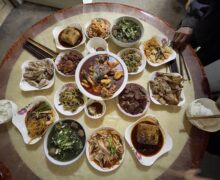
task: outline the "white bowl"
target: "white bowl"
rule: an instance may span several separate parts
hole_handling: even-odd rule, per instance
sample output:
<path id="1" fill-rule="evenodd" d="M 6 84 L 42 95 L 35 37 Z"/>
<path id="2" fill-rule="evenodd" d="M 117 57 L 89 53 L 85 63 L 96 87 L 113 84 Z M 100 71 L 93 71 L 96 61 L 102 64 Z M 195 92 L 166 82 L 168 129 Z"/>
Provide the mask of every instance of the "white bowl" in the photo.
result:
<path id="1" fill-rule="evenodd" d="M 142 53 L 145 57 L 147 61 L 150 66 L 157 67 L 167 63 L 173 60 L 175 60 L 176 56 L 176 52 L 170 47 L 172 51 L 172 52 L 169 57 L 162 62 L 160 63 L 153 63 L 146 57 L 144 49 L 144 43 L 147 41 L 145 41 L 141 43 L 140 47 L 139 47 Z M 164 36 L 158 35 L 159 36 L 155 36 L 159 44 L 161 44 L 161 41 L 165 39 L 168 43 L 168 38 Z"/>
<path id="2" fill-rule="evenodd" d="M 48 85 L 41 88 L 40 89 L 36 87 L 32 86 L 26 81 L 25 80 L 23 76 L 23 75 L 25 72 L 25 68 L 28 67 L 29 62 L 42 61 L 43 61 L 47 60 L 51 62 L 51 65 L 52 63 L 54 68 L 54 63 L 52 59 L 46 58 L 47 59 L 39 60 L 28 60 L 23 63 L 21 67 L 22 73 L 22 75 L 21 80 L 19 85 L 21 90 L 24 91 L 37 91 L 41 90 L 48 89 L 53 86 L 53 85 L 55 81 L 55 67 L 54 70 L 54 74 L 52 79 L 50 81 L 49 79 L 49 83 Z"/>
<path id="3" fill-rule="evenodd" d="M 160 129 L 162 133 L 164 140 L 163 145 L 159 151 L 155 155 L 149 156 L 145 156 L 138 152 L 135 148 L 132 143 L 131 136 L 132 131 L 133 129 L 139 122 L 146 121 L 147 116 L 148 117 L 156 119 L 155 118 L 155 116 L 149 114 L 144 117 L 141 118 L 132 124 L 128 127 L 127 128 L 125 132 L 125 138 L 128 144 L 131 148 L 135 156 L 139 162 L 141 164 L 145 166 L 151 166 L 158 158 L 172 149 L 173 145 L 172 139 L 168 133 L 160 126 Z"/>
<path id="4" fill-rule="evenodd" d="M 183 106 L 185 102 L 185 97 L 183 88 L 182 88 L 180 97 L 181 97 L 179 104 L 175 105 L 172 105 L 166 104 L 164 105 L 170 106 Z M 153 97 L 153 93 L 151 88 L 150 85 L 151 84 L 147 84 L 149 85 L 149 91 L 150 97 L 153 103 L 157 104 L 158 105 L 162 105 L 164 104 L 162 104 Z M 157 73 L 161 73 L 159 72 L 153 72 L 150 77 L 150 80 L 154 80 L 156 78 L 157 74 Z M 179 76 L 183 77 L 178 73 L 168 73 L 174 76 Z"/>
<path id="5" fill-rule="evenodd" d="M 82 124 L 77 121 L 76 121 L 72 119 L 62 119 L 64 120 L 59 120 L 57 123 L 61 121 L 71 121 L 75 122 L 81 126 L 84 132 L 85 136 L 85 142 L 84 147 L 81 153 L 75 158 L 71 160 L 63 162 L 64 161 L 60 161 L 55 159 L 49 155 L 47 146 L 48 138 L 49 135 L 52 129 L 56 123 L 53 124 L 49 129 L 46 134 L 44 138 L 44 152 L 48 160 L 52 163 L 60 166 L 64 166 L 72 164 L 76 162 L 83 154 L 85 150 L 86 146 L 86 134 L 85 129 L 82 125 Z"/>
<path id="6" fill-rule="evenodd" d="M 80 24 L 76 23 L 71 23 L 73 24 L 59 26 L 55 27 L 52 32 L 55 43 L 57 49 L 62 50 L 70 50 L 76 48 L 85 43 L 86 39 L 86 38 L 83 32 L 83 29 Z M 67 47 L 62 45 L 59 41 L 59 34 L 66 28 L 68 27 L 74 27 L 81 31 L 82 36 L 82 40 L 78 45 L 71 47 Z"/>
<path id="7" fill-rule="evenodd" d="M 67 83 L 65 84 L 56 91 L 54 97 L 54 103 L 55 107 L 58 111 L 59 112 L 64 115 L 68 116 L 72 116 L 77 114 L 81 112 L 85 107 L 85 106 L 87 99 L 83 94 L 84 103 L 83 105 L 77 108 L 78 109 L 73 112 L 64 110 L 63 105 L 60 105 L 59 96 L 59 94 L 63 91 L 68 87 L 76 87 L 77 89 L 77 85 L 74 83 Z"/>
<path id="8" fill-rule="evenodd" d="M 142 38 L 144 33 L 144 29 L 143 25 L 140 20 L 134 17 L 130 16 L 123 16 L 121 17 L 120 17 L 114 20 L 113 24 L 112 22 L 111 33 L 111 37 L 114 43 L 119 46 L 122 47 L 130 47 L 136 45 Z M 140 38 L 135 41 L 131 42 L 127 42 L 127 43 L 120 41 L 113 36 L 112 32 L 113 26 L 117 24 L 117 22 L 118 22 L 123 19 L 128 20 L 130 20 L 136 23 L 140 26 L 141 30 L 141 34 Z"/>
<path id="9" fill-rule="evenodd" d="M 86 104 L 85 108 L 84 109 L 85 113 L 89 118 L 94 119 L 98 119 L 104 116 L 104 115 L 106 111 L 106 105 L 104 101 L 100 101 L 89 99 Z M 87 107 L 93 103 L 96 102 L 97 102 L 101 104 L 103 109 L 101 114 L 100 114 L 93 116 L 89 114 L 88 109 Z"/>
<path id="10" fill-rule="evenodd" d="M 76 71 L 75 76 L 75 80 L 78 87 L 81 92 L 86 96 L 91 99 L 98 100 L 108 100 L 113 98 L 119 95 L 122 91 L 126 85 L 128 79 L 128 75 L 127 68 L 125 64 L 121 58 L 114 54 L 110 52 L 106 51 L 100 51 L 98 52 L 92 53 L 83 58 L 78 65 Z M 81 68 L 85 62 L 91 58 L 92 57 L 97 55 L 101 55 L 102 54 L 106 54 L 113 57 L 117 60 L 118 60 L 122 67 L 124 71 L 124 78 L 123 82 L 120 87 L 111 97 L 105 98 L 104 98 L 100 96 L 94 95 L 90 93 L 81 85 L 80 78 L 80 74 Z"/>
<path id="11" fill-rule="evenodd" d="M 87 140 L 86 147 L 86 153 L 87 159 L 90 165 L 95 169 L 101 172 L 110 172 L 116 170 L 122 163 L 124 159 L 125 155 L 125 143 L 123 138 L 119 132 L 112 128 L 108 127 L 102 127 L 97 129 L 91 134 L 90 138 L 94 135 L 100 130 L 105 129 L 111 129 L 116 131 L 120 137 L 121 138 L 124 149 L 124 153 L 121 160 L 120 159 L 119 164 L 117 164 L 110 168 L 103 168 L 99 166 L 93 161 L 90 158 L 89 150 L 89 146 L 90 146 L 88 141 Z"/>
<path id="12" fill-rule="evenodd" d="M 90 39 L 86 45 L 86 47 L 89 52 L 89 53 L 93 53 L 97 51 L 96 49 L 99 47 L 103 48 L 105 50 L 103 51 L 108 51 L 108 43 L 102 38 L 98 37 L 94 37 Z"/>
<path id="13" fill-rule="evenodd" d="M 89 21 L 85 24 L 84 32 L 87 38 L 90 39 L 92 39 L 88 36 L 87 31 L 87 29 L 90 25 L 93 19 Z M 107 19 L 103 18 L 93 18 L 96 19 L 102 19 L 108 23 L 109 23 L 109 31 L 108 35 L 104 38 L 102 39 L 106 39 L 105 40 L 109 38 L 110 36 L 111 24 Z M 92 38 L 94 38 L 93 36 Z"/>
<path id="14" fill-rule="evenodd" d="M 13 117 L 12 122 L 17 128 L 21 134 L 26 145 L 27 144 L 34 144 L 38 142 L 42 137 L 43 135 L 40 137 L 33 139 L 28 135 L 28 131 L 26 126 L 25 123 L 26 116 L 28 111 L 32 109 L 35 105 L 42 101 L 44 101 L 48 103 L 51 107 L 54 114 L 54 122 L 58 121 L 59 117 L 56 111 L 49 101 L 48 101 L 46 97 L 42 96 L 36 96 L 31 103 L 30 103 L 26 106 L 20 109 Z"/>
<path id="15" fill-rule="evenodd" d="M 75 73 L 71 75 L 65 74 L 59 70 L 58 71 L 58 67 L 57 67 L 59 63 L 60 63 L 62 59 L 65 55 L 71 53 L 69 52 L 73 52 L 77 54 L 82 56 L 83 57 L 84 57 L 82 53 L 77 50 L 76 50 L 72 49 L 74 50 L 64 51 L 62 52 L 58 54 L 58 55 L 55 60 L 55 63 L 54 61 L 56 71 L 62 76 L 67 77 L 74 77 L 75 75 Z"/>
<path id="16" fill-rule="evenodd" d="M 3 113 L 4 111 L 5 116 L 1 115 L 0 116 L 0 124 L 1 124 L 11 121 L 13 116 L 17 113 L 17 105 L 13 102 L 9 100 L 0 100 L 0 106 L 1 106 L 5 108 L 3 109 L 1 109 L 1 113 Z M 5 107 L 3 106 L 7 106 L 9 107 Z"/>
<path id="17" fill-rule="evenodd" d="M 144 88 L 145 92 L 146 93 L 148 102 L 147 103 L 145 108 L 142 113 L 139 113 L 134 115 L 127 112 L 120 106 L 119 101 L 119 96 L 121 95 L 117 96 L 117 97 L 116 101 L 118 109 L 124 114 L 130 117 L 139 117 L 145 114 L 147 111 L 150 105 L 150 99 L 148 94 L 145 88 L 144 87 L 139 84 L 136 85 L 138 85 L 142 87 L 143 88 Z M 129 83 L 126 85 L 131 84 L 135 84 L 137 83 Z"/>
<path id="18" fill-rule="evenodd" d="M 133 48 L 124 48 L 126 49 L 121 49 L 123 50 L 119 51 L 117 55 L 122 58 L 123 57 L 121 57 L 124 52 L 130 50 L 134 50 L 140 53 L 142 57 L 141 64 L 138 68 L 139 69 L 135 72 L 128 72 L 129 75 L 135 75 L 141 73 L 143 71 L 144 71 L 146 64 L 145 56 L 143 54 L 139 49 Z"/>
<path id="19" fill-rule="evenodd" d="M 193 119 L 189 119 L 189 122 L 196 127 L 201 130 L 203 130 L 209 132 L 215 132 L 219 130 L 220 130 L 220 118 L 211 118 L 207 119 L 196 119 L 198 120 Z M 215 101 L 212 100 L 207 98 L 201 98 L 193 101 L 191 103 L 186 110 L 186 115 L 187 117 L 191 117 L 192 115 L 191 111 L 192 112 L 191 108 L 196 104 L 194 103 L 199 103 L 201 104 L 212 111 L 213 115 L 218 114 L 220 114 L 220 112 L 217 107 Z M 210 122 L 210 124 L 205 123 L 205 126 L 203 121 L 208 122 Z M 199 115 L 199 114 L 196 116 L 204 116 L 204 114 Z"/>

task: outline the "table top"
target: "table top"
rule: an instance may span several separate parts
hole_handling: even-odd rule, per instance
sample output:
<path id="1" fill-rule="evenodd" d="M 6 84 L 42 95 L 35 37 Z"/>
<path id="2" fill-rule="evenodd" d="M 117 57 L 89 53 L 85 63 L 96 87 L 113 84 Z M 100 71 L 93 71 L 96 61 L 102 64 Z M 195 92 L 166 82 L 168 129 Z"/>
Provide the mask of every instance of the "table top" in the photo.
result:
<path id="1" fill-rule="evenodd" d="M 130 178 L 139 179 L 146 177 L 150 179 L 176 179 L 172 172 L 186 170 L 190 168 L 197 167 L 205 151 L 208 138 L 208 134 L 192 127 L 186 119 L 184 114 L 187 106 L 193 99 L 201 97 L 207 97 L 209 93 L 208 83 L 203 69 L 198 59 L 191 48 L 187 47 L 183 54 L 193 81 L 188 81 L 184 82 L 184 91 L 186 98 L 186 104 L 180 108 L 156 106 L 152 102 L 147 113 L 155 115 L 164 129 L 169 133 L 173 140 L 173 148 L 171 151 L 160 158 L 150 167 L 145 167 L 139 164 L 129 147 L 126 144 L 126 152 L 124 161 L 120 168 L 113 172 L 109 173 L 101 173 L 92 168 L 86 159 L 85 155 L 74 164 L 66 167 L 62 167 L 56 166 L 47 161 L 43 151 L 43 140 L 34 145 L 25 145 L 21 136 L 16 128 L 10 123 L 5 124 L 0 126 L 0 171 L 6 168 L 10 171 L 9 174 L 14 179 L 67 179 L 78 178 L 83 179 L 104 177 L 108 179 L 126 179 Z M 74 22 L 84 24 L 93 18 L 98 17 L 102 17 L 107 19 L 111 22 L 116 18 L 125 15 L 135 16 L 140 19 L 144 26 L 145 32 L 143 39 L 147 39 L 154 35 L 162 34 L 171 39 L 173 35 L 174 31 L 170 26 L 158 18 L 142 10 L 132 7 L 126 5 L 110 3 L 91 3 L 93 4 L 82 5 L 67 9 L 61 10 L 43 19 L 34 25 L 21 35 L 14 43 L 8 51 L 0 66 L 0 99 L 8 99 L 13 101 L 21 108 L 28 104 L 36 95 L 45 95 L 53 104 L 53 97 L 57 88 L 67 82 L 72 82 L 72 79 L 64 78 L 57 75 L 55 84 L 51 89 L 35 92 L 22 92 L 19 88 L 19 84 L 21 76 L 21 65 L 24 61 L 34 59 L 34 57 L 24 50 L 22 46 L 26 39 L 30 37 L 50 48 L 56 50 L 53 40 L 52 33 L 52 29 L 58 25 L 64 25 Z M 96 129 L 103 126 L 114 127 L 123 135 L 126 127 L 136 120 L 128 117 L 119 112 L 116 106 L 115 98 L 106 102 L 108 108 L 105 117 L 97 121 L 92 121 L 85 116 L 83 112 L 73 117 L 83 124 L 85 128 L 88 136 Z M 155 71 L 165 71 L 165 66 L 154 68 L 147 66 L 144 72 L 139 75 L 133 77 L 129 77 L 129 82 L 135 82 L 147 88 L 147 84 L 150 74 Z M 109 50 L 115 53 L 122 49 L 117 46 L 109 38 Z M 85 45 L 77 49 L 86 55 Z M 65 117 L 60 114 L 60 118 Z"/>

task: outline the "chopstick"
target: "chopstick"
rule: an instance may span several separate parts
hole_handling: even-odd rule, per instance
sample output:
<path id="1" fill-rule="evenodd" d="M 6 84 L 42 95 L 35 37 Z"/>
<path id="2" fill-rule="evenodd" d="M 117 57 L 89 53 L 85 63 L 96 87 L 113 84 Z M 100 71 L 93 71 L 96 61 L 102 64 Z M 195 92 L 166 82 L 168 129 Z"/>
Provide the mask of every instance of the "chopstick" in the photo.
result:
<path id="1" fill-rule="evenodd" d="M 176 59 L 168 63 L 168 67 L 169 67 L 171 73 L 179 73 L 176 61 Z"/>
<path id="2" fill-rule="evenodd" d="M 185 60 L 182 53 L 183 52 L 179 52 L 180 58 L 181 56 L 181 61 L 182 61 L 187 75 L 188 80 L 190 81 L 191 80 L 189 72 L 187 67 L 186 64 Z"/>
<path id="3" fill-rule="evenodd" d="M 191 117 L 193 116 L 188 117 L 188 119 L 198 120 L 199 119 L 205 119 L 216 118 L 220 118 L 220 114 L 215 114 L 217 115 L 203 116 L 197 116 Z"/>
<path id="4" fill-rule="evenodd" d="M 183 64 L 182 60 L 181 55 L 180 57 L 180 52 L 178 53 L 179 57 L 179 67 L 181 76 L 184 78 L 183 68 L 182 65 L 183 67 L 182 62 Z"/>
<path id="5" fill-rule="evenodd" d="M 49 54 L 44 54 L 44 53 L 39 51 L 39 49 L 37 49 L 29 44 L 29 43 L 26 42 L 23 46 L 24 48 L 25 49 L 33 55 L 38 59 L 44 59 L 48 57 L 51 57 L 47 55 Z"/>
<path id="6" fill-rule="evenodd" d="M 27 42 L 40 49 L 53 57 L 55 57 L 59 54 L 58 53 L 52 50 L 37 42 L 30 38 L 29 39 L 28 37 Z"/>

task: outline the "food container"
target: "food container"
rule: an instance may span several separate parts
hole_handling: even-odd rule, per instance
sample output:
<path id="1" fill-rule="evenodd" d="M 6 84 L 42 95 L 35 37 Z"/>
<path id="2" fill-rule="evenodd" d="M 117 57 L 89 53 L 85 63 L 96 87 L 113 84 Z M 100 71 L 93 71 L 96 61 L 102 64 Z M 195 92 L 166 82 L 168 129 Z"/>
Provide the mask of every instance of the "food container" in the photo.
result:
<path id="1" fill-rule="evenodd" d="M 106 111 L 106 105 L 104 101 L 100 101 L 89 99 L 86 104 L 85 108 L 84 109 L 85 113 L 89 118 L 94 119 L 99 119 L 104 116 L 104 115 Z M 95 114 L 97 115 L 92 115 L 89 113 L 88 106 L 89 106 L 94 103 L 98 103 L 101 104 L 102 108 L 102 112 L 100 113 Z M 97 105 L 96 107 L 93 107 L 97 109 Z M 96 110 L 95 110 L 96 112 L 98 111 Z"/>
<path id="2" fill-rule="evenodd" d="M 52 32 L 55 44 L 57 49 L 62 50 L 68 50 L 76 48 L 80 46 L 85 43 L 86 39 L 85 34 L 84 36 L 83 30 L 80 24 L 76 23 L 74 23 L 67 25 L 63 25 L 55 27 Z M 76 28 L 81 32 L 82 38 L 80 42 L 80 43 L 77 44 L 73 46 L 65 46 L 60 43 L 59 38 L 60 33 L 66 28 L 68 27 L 74 27 Z"/>
<path id="3" fill-rule="evenodd" d="M 108 51 L 108 43 L 102 38 L 98 37 L 94 37 L 90 39 L 86 45 L 87 51 L 88 49 L 89 53 L 93 53 L 97 51 L 101 51 L 101 50 L 97 50 L 97 48 L 101 48 L 103 49 L 102 51 Z"/>
<path id="4" fill-rule="evenodd" d="M 114 20 L 113 24 L 112 22 L 111 33 L 111 37 L 114 43 L 119 46 L 122 47 L 130 47 L 135 45 L 139 43 L 139 42 L 142 38 L 144 33 L 144 29 L 143 25 L 140 20 L 134 17 L 130 16 L 123 16 L 121 17 L 120 17 Z M 119 40 L 115 37 L 114 36 L 112 31 L 113 31 L 114 24 L 115 26 L 119 21 L 124 20 L 122 19 L 129 20 L 135 23 L 140 27 L 141 33 L 140 37 L 137 40 L 129 42 L 123 42 Z"/>
<path id="5" fill-rule="evenodd" d="M 132 137 L 131 135 L 134 128 L 138 123 L 146 121 L 153 122 L 156 120 L 155 116 L 149 114 L 144 117 L 141 118 L 132 124 L 128 127 L 127 128 L 125 132 L 125 138 L 128 144 L 133 152 L 135 156 L 139 162 L 141 164 L 144 166 L 149 166 L 153 165 L 154 162 L 163 155 L 172 149 L 173 145 L 172 139 L 168 133 L 159 125 L 160 130 L 162 134 L 163 139 L 163 143 L 159 150 L 154 154 L 149 156 L 146 156 L 137 151 L 132 141 Z"/>
<path id="6" fill-rule="evenodd" d="M 82 125 L 82 124 L 77 121 L 73 119 L 62 119 L 64 120 L 60 120 L 54 124 L 50 128 L 47 132 L 44 139 L 44 152 L 48 160 L 52 163 L 59 166 L 66 166 L 75 163 L 83 154 L 85 150 L 86 138 L 86 133 L 85 129 Z M 84 136 L 82 140 L 83 146 L 80 153 L 75 157 L 73 159 L 65 160 L 62 161 L 57 159 L 49 154 L 48 148 L 48 144 L 49 138 L 53 129 L 54 128 L 56 124 L 61 123 L 59 122 L 66 123 L 76 123 L 79 127 L 79 129 L 83 130 Z"/>

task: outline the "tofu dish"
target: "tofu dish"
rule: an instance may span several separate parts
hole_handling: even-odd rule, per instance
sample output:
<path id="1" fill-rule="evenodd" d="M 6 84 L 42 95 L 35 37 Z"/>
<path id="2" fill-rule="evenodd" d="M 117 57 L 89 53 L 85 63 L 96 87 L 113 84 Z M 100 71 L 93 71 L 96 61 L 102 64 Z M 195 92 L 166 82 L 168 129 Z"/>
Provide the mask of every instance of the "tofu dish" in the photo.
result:
<path id="1" fill-rule="evenodd" d="M 151 117 L 146 117 L 146 120 L 140 122 L 135 125 L 132 131 L 131 136 L 132 143 L 137 152 L 145 156 L 152 156 L 158 153 L 162 147 L 164 142 L 163 134 L 162 133 L 160 129 L 160 126 L 158 122 L 155 118 Z"/>

